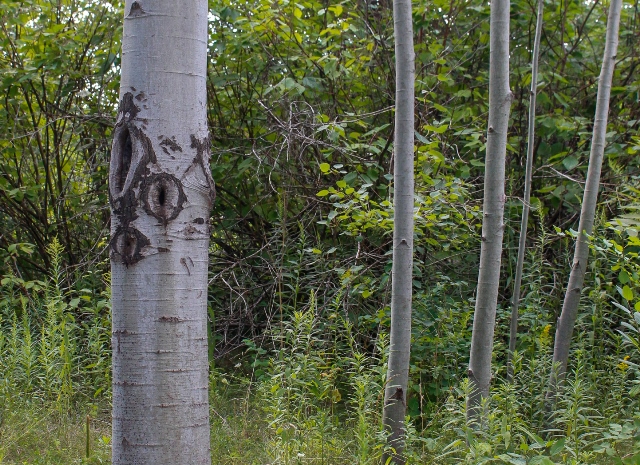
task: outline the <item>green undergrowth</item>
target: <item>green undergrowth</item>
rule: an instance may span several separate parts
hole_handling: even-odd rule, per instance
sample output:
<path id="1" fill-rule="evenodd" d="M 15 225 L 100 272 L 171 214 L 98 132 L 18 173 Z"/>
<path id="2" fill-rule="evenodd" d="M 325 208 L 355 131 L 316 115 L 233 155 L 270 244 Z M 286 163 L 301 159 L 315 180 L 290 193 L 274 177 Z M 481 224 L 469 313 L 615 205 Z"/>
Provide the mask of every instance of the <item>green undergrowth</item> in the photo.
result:
<path id="1" fill-rule="evenodd" d="M 523 304 L 518 352 L 514 354 L 514 378 L 506 382 L 504 335 L 498 332 L 493 365 L 495 373 L 490 398 L 484 403 L 481 424 L 467 423 L 465 400 L 469 391 L 465 373 L 472 305 L 453 296 L 462 294 L 460 283 L 440 278 L 434 287 L 416 295 L 410 384 L 407 401 L 406 464 L 640 465 L 640 312 L 634 305 L 639 283 L 637 263 L 605 239 L 595 239 L 590 270 L 596 279 L 586 288 L 566 380 L 553 405 L 544 398 L 552 365 L 553 331 L 549 286 L 550 278 L 534 273 L 544 265 L 544 236 L 539 249 L 533 252 L 528 291 Z M 386 309 L 375 319 L 354 318 L 345 311 L 341 296 L 321 307 L 312 290 L 300 304 L 262 336 L 261 343 L 246 339 L 244 351 L 224 363 L 225 369 L 213 364 L 210 373 L 211 452 L 213 465 L 377 465 L 384 452 L 385 437 L 381 430 L 382 399 L 388 349 Z M 4 276 L 0 297 L 0 464 L 87 464 L 110 463 L 110 325 L 107 288 L 97 292 L 71 282 L 58 265 L 61 248 L 55 242 L 49 247 L 54 270 L 43 282 L 26 282 L 15 276 Z M 504 328 L 508 309 L 500 308 L 497 328 Z M 90 454 L 86 454 L 88 416 Z"/>
<path id="2" fill-rule="evenodd" d="M 271 358 L 259 379 L 252 373 L 237 374 L 211 369 L 211 443 L 212 463 L 221 465 L 296 464 L 378 464 L 384 439 L 379 433 L 380 364 L 369 358 L 326 353 L 326 347 L 310 332 L 294 333 L 301 326 L 287 326 L 296 337 L 293 341 L 285 339 L 283 356 Z M 634 395 L 635 378 L 629 365 L 612 360 L 612 372 L 589 377 L 590 363 L 584 355 L 569 374 L 559 403 L 554 428 L 544 429 L 544 398 L 537 387 L 542 383 L 542 367 L 524 363 L 521 356 L 516 357 L 515 381 L 511 384 L 498 379 L 484 411 L 484 425 L 470 425 L 465 421 L 465 398 L 468 385 L 463 380 L 443 401 L 437 413 L 427 421 L 424 430 L 416 430 L 421 418 L 410 418 L 407 454 L 408 464 L 508 464 L 557 465 L 564 464 L 623 465 L 640 463 L 640 417 Z M 0 464 L 89 464 L 110 463 L 110 432 L 108 399 L 101 399 L 100 405 L 79 402 L 63 412 L 54 402 L 38 399 L 16 399 L 0 408 Z M 90 455 L 86 455 L 86 416 L 90 418 Z M 310 324 L 310 315 L 300 314 L 298 324 Z"/>
<path id="3" fill-rule="evenodd" d="M 34 464 L 39 465 L 84 464 L 89 465 L 110 463 L 110 426 L 108 412 L 101 412 L 94 406 L 76 406 L 72 409 L 61 413 L 58 406 L 42 400 L 34 399 L 29 401 L 13 402 L 0 407 L 0 463 L 10 465 Z M 89 453 L 87 456 L 87 415 L 89 419 Z"/>

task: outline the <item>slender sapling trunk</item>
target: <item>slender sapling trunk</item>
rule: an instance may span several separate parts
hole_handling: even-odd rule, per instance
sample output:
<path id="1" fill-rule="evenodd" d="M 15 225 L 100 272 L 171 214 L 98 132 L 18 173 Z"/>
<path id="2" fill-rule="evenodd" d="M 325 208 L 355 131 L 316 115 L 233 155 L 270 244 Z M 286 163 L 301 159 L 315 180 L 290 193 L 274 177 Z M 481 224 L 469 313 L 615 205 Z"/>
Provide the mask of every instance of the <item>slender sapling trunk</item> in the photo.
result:
<path id="1" fill-rule="evenodd" d="M 505 198 L 504 188 L 505 182 L 505 166 L 507 135 L 512 94 L 509 85 L 509 30 L 510 0 L 495 0 L 491 2 L 490 35 L 489 112 L 487 138 L 485 168 L 482 236 L 478 283 L 473 325 L 469 367 L 470 393 L 467 400 L 468 421 L 474 422 L 478 419 L 481 400 L 488 396 L 491 377 L 491 364 L 495 319 L 499 285 L 504 225 L 503 221 Z"/>
<path id="2" fill-rule="evenodd" d="M 543 0 L 538 0 L 538 5 L 536 27 L 532 60 L 532 75 L 531 80 L 528 128 L 527 154 L 526 163 L 522 218 L 519 239 L 518 253 L 514 286 L 510 327 L 509 350 L 507 356 L 507 378 L 511 382 L 513 374 L 512 358 L 516 348 L 516 341 L 518 329 L 518 316 L 521 290 L 521 286 L 527 235 L 528 219 L 530 208 L 530 195 L 532 178 L 533 152 L 534 148 L 537 83 L 539 52 L 543 18 Z"/>
<path id="3" fill-rule="evenodd" d="M 579 224 L 579 232 L 577 238 L 572 266 L 561 313 L 559 318 L 555 336 L 553 361 L 554 365 L 550 375 L 549 388 L 547 393 L 548 409 L 555 398 L 559 384 L 564 378 L 567 369 L 570 345 L 579 305 L 586 269 L 589 252 L 589 237 L 592 233 L 595 217 L 601 170 L 606 140 L 606 133 L 610 96 L 618 42 L 618 35 L 622 0 L 612 0 L 609 9 L 604 56 L 599 79 L 591 149 Z"/>
<path id="4" fill-rule="evenodd" d="M 404 422 L 409 366 L 411 332 L 413 245 L 414 172 L 413 161 L 414 137 L 414 81 L 415 77 L 412 17 L 412 6 L 410 0 L 394 0 L 393 4 L 396 68 L 395 140 L 394 145 L 395 162 L 394 171 L 394 219 L 390 347 L 383 416 L 383 424 L 388 434 L 388 444 L 394 451 L 392 455 L 384 454 L 383 464 L 391 457 L 392 463 L 404 464 L 403 454 L 405 431 Z"/>

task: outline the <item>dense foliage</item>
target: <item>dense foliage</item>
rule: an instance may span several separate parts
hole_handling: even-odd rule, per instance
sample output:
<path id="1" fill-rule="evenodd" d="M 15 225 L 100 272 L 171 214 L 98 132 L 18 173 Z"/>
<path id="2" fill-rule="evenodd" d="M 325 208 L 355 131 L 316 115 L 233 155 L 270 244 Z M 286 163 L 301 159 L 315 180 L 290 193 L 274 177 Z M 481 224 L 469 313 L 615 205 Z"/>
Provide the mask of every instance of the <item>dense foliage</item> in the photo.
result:
<path id="1" fill-rule="evenodd" d="M 496 381 L 487 428 L 479 432 L 465 424 L 463 403 L 479 245 L 487 106 L 489 4 L 474 0 L 414 1 L 416 62 L 415 265 L 411 387 L 407 408 L 413 424 L 411 452 L 418 463 L 606 463 L 637 463 L 638 412 L 637 365 L 640 361 L 640 273 L 638 228 L 640 201 L 640 18 L 636 1 L 623 7 L 598 214 L 570 376 L 555 430 L 544 430 L 543 398 L 555 325 L 565 289 L 586 171 L 608 5 L 598 1 L 545 2 L 529 244 L 514 383 L 503 383 L 508 311 L 521 208 L 535 2 L 516 0 L 511 5 L 511 59 L 513 102 L 508 145 L 506 230 L 495 356 Z M 320 457 L 326 463 L 372 463 L 381 453 L 377 434 L 390 295 L 393 147 L 393 27 L 389 0 L 210 2 L 209 123 L 212 139 L 212 171 L 218 190 L 213 212 L 209 304 L 213 396 L 239 396 L 247 410 L 217 410 L 211 421 L 241 435 L 231 420 L 265 422 L 266 427 L 246 434 L 272 445 L 252 458 L 221 463 L 260 463 L 268 451 L 278 463 L 296 463 Z M 5 0 L 0 3 L 0 249 L 0 370 L 2 374 L 0 415 L 21 398 L 55 402 L 63 411 L 76 402 L 104 403 L 109 397 L 109 349 L 107 168 L 117 99 L 122 2 L 89 0 Z M 249 405 L 263 410 L 260 419 L 251 417 Z M 0 460 L 14 449 L 0 444 Z"/>

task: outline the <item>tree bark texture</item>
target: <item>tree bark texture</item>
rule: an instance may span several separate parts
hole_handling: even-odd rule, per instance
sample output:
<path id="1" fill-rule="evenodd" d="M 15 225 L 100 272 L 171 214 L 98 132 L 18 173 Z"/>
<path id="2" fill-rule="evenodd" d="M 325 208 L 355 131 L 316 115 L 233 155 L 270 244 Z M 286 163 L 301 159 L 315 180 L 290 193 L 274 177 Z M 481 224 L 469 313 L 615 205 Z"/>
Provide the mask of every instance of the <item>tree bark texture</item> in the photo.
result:
<path id="1" fill-rule="evenodd" d="M 206 319 L 209 219 L 214 192 L 209 163 L 209 144 L 206 115 L 207 1 L 187 0 L 176 2 L 153 0 L 126 0 L 122 46 L 122 72 L 119 105 L 113 141 L 109 178 L 111 213 L 111 251 L 113 334 L 113 415 L 112 464 L 117 465 L 144 464 L 180 464 L 207 465 L 211 463 L 208 394 L 207 325 Z"/>
<path id="2" fill-rule="evenodd" d="M 499 285 L 502 247 L 504 225 L 503 221 L 505 198 L 504 188 L 505 180 L 505 164 L 508 124 L 512 95 L 509 85 L 509 23 L 510 7 L 509 0 L 493 0 L 491 4 L 490 33 L 489 115 L 485 167 L 482 236 L 478 283 L 473 325 L 469 367 L 470 393 L 467 400 L 469 420 L 476 420 L 479 413 L 479 406 L 482 399 L 488 396 L 491 377 L 491 365 L 495 319 Z"/>
<path id="3" fill-rule="evenodd" d="M 392 463 L 401 464 L 405 462 L 402 456 L 405 433 L 404 421 L 408 380 L 411 334 L 413 245 L 414 169 L 414 87 L 415 73 L 412 19 L 412 6 L 410 0 L 394 0 L 393 7 L 396 66 L 395 136 L 394 145 L 394 217 L 391 318 L 390 347 L 383 417 L 383 425 L 389 434 L 388 443 L 396 452 L 391 455 Z M 383 464 L 390 458 L 386 454 L 383 458 Z"/>
<path id="4" fill-rule="evenodd" d="M 564 378 L 567 368 L 571 339 L 578 312 L 589 252 L 589 236 L 593 230 L 602 163 L 604 154 L 610 95 L 618 43 L 618 35 L 622 0 L 612 0 L 610 4 L 603 61 L 599 78 L 591 150 L 579 224 L 579 232 L 576 242 L 572 266 L 561 313 L 559 318 L 555 336 L 553 361 L 554 367 L 551 373 L 547 399 L 554 398 L 558 385 Z"/>
<path id="5" fill-rule="evenodd" d="M 513 375 L 512 356 L 516 349 L 516 343 L 518 328 L 518 318 L 525 250 L 526 246 L 528 219 L 530 208 L 530 196 L 532 177 L 533 154 L 535 137 L 535 124 L 538 66 L 539 52 L 543 18 L 543 0 L 538 0 L 537 18 L 532 61 L 532 71 L 528 120 L 528 131 L 527 152 L 523 201 L 523 208 L 519 241 L 512 305 L 508 358 L 507 365 L 507 376 L 510 381 Z"/>

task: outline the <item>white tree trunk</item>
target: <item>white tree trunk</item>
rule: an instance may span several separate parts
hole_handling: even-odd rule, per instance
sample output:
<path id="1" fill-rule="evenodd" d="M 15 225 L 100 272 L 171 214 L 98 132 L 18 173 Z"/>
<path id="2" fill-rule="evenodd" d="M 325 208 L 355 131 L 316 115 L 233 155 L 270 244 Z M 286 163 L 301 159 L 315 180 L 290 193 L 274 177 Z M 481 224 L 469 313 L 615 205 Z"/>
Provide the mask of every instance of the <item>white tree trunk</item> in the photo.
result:
<path id="1" fill-rule="evenodd" d="M 186 0 L 178 2 L 151 0 L 126 0 L 122 52 L 122 71 L 119 108 L 114 133 L 110 170 L 112 303 L 113 310 L 113 420 L 112 461 L 114 465 L 145 464 L 210 464 L 206 308 L 209 230 L 209 216 L 214 193 L 209 164 L 209 146 L 206 115 L 206 73 L 208 6 L 206 0 Z"/>
<path id="2" fill-rule="evenodd" d="M 537 18 L 532 60 L 532 70 L 529 113 L 527 151 L 523 205 L 516 270 L 512 303 L 509 346 L 507 365 L 507 377 L 510 381 L 513 375 L 512 358 L 516 345 L 518 326 L 518 317 L 523 269 L 527 235 L 528 219 L 530 208 L 530 194 L 532 179 L 533 151 L 535 136 L 535 124 L 538 66 L 539 52 L 543 18 L 543 0 L 538 0 Z"/>
<path id="3" fill-rule="evenodd" d="M 404 424 L 409 367 L 411 332 L 412 294 L 413 245 L 414 169 L 414 88 L 415 74 L 412 19 L 412 6 L 410 0 L 393 0 L 396 70 L 395 134 L 394 143 L 394 218 L 390 348 L 383 416 L 383 424 L 388 434 L 388 444 L 396 451 L 391 457 L 393 463 L 400 464 L 405 463 L 402 454 L 404 446 L 405 429 Z M 385 453 L 383 464 L 389 458 Z"/>
<path id="4" fill-rule="evenodd" d="M 489 113 L 485 168 L 482 237 L 478 284 L 474 316 L 469 368 L 470 394 L 467 401 L 469 420 L 477 419 L 479 405 L 482 399 L 488 396 L 491 377 L 491 362 L 496 310 L 499 286 L 503 233 L 504 228 L 503 219 L 505 199 L 504 189 L 505 179 L 505 164 L 508 124 L 512 95 L 509 85 L 509 25 L 510 5 L 509 0 L 493 0 L 491 4 L 490 33 Z"/>
<path id="5" fill-rule="evenodd" d="M 554 347 L 554 367 L 550 376 L 549 391 L 547 395 L 548 401 L 555 396 L 559 382 L 563 380 L 567 368 L 570 344 L 579 306 L 589 252 L 589 244 L 588 237 L 592 232 L 595 217 L 601 170 L 606 140 L 606 132 L 611 88 L 618 43 L 618 35 L 622 0 L 611 0 L 608 18 L 604 56 L 598 84 L 597 98 L 590 156 L 579 225 L 579 234 L 576 241 L 574 257 L 563 305 L 556 332 Z"/>

